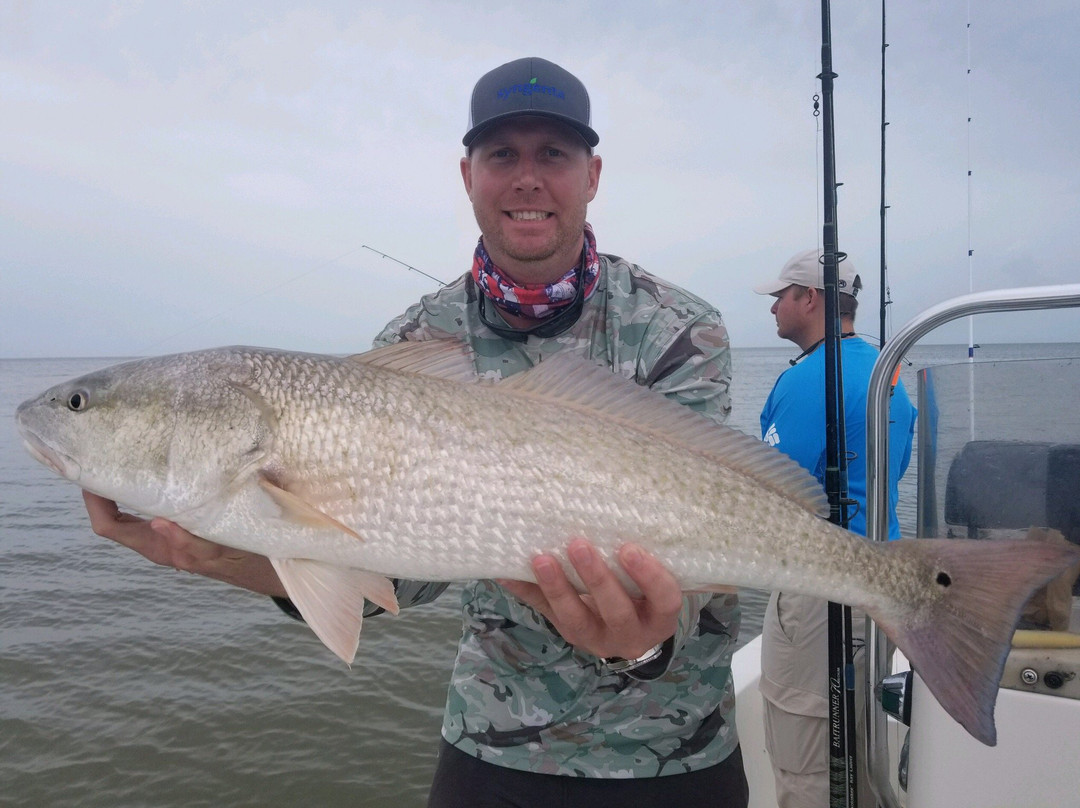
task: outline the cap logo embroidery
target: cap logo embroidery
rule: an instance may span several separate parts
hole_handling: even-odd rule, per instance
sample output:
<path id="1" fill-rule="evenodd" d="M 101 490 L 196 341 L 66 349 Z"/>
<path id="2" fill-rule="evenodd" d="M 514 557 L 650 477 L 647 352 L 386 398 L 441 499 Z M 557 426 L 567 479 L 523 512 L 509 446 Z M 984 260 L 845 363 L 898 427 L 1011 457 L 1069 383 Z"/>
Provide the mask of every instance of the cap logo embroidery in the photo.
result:
<path id="1" fill-rule="evenodd" d="M 536 93 L 550 95 L 557 99 L 561 100 L 565 99 L 565 93 L 563 90 L 550 86 L 539 84 L 537 78 L 533 78 L 528 84 L 518 84 L 497 90 L 497 98 L 502 99 L 508 98 L 513 94 L 519 94 L 527 96 Z"/>

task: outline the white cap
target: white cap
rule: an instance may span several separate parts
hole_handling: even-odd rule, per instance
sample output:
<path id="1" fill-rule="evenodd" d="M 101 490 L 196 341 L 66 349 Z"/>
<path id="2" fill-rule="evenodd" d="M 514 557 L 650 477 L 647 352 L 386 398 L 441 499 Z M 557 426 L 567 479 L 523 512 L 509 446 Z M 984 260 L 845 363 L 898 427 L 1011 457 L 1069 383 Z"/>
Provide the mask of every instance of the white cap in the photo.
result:
<path id="1" fill-rule="evenodd" d="M 815 248 L 795 254 L 783 267 L 778 279 L 754 287 L 753 292 L 760 294 L 775 295 L 794 283 L 809 288 L 824 289 L 824 269 L 821 250 Z M 862 287 L 861 280 L 857 274 L 851 260 L 845 257 L 838 263 L 838 288 L 840 292 L 855 296 Z"/>

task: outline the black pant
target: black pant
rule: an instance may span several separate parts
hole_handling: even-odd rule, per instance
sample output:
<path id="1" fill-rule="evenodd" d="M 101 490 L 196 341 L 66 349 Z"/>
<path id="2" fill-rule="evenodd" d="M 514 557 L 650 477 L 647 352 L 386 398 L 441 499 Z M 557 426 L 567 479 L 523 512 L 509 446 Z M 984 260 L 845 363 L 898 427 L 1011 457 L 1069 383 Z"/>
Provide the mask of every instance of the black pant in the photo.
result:
<path id="1" fill-rule="evenodd" d="M 748 801 L 748 786 L 739 747 L 721 763 L 705 769 L 683 774 L 635 779 L 605 779 L 529 773 L 484 762 L 442 741 L 427 808 L 597 808 L 680 808 L 684 806 L 706 806 L 710 808 L 746 808 Z"/>

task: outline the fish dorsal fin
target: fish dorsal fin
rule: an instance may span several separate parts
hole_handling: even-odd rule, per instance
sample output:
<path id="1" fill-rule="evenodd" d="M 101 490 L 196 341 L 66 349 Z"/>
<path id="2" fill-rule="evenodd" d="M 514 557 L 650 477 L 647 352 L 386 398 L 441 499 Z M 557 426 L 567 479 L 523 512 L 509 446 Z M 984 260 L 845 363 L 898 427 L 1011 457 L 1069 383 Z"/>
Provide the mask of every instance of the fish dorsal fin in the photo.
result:
<path id="1" fill-rule="evenodd" d="M 475 368 L 472 352 L 465 343 L 457 339 L 435 339 L 431 340 L 405 341 L 347 357 L 349 361 L 395 371 L 421 374 L 461 382 L 475 382 L 479 378 Z"/>
<path id="2" fill-rule="evenodd" d="M 309 559 L 290 559 L 270 558 L 271 562 L 290 598 L 307 623 L 327 647 L 348 664 L 352 663 L 356 652 L 363 619 L 364 601 L 369 600 L 394 614 L 399 611 L 392 581 L 382 576 L 362 570 L 338 567 Z"/>
<path id="3" fill-rule="evenodd" d="M 551 402 L 627 428 L 651 433 L 663 440 L 679 444 L 688 451 L 706 455 L 727 467 L 751 478 L 763 486 L 792 499 L 803 508 L 820 516 L 828 516 L 828 503 L 819 481 L 787 456 L 757 438 L 716 423 L 691 409 L 614 373 L 611 369 L 569 353 L 556 353 L 526 372 L 509 377 L 498 384 L 500 389 L 512 395 Z"/>

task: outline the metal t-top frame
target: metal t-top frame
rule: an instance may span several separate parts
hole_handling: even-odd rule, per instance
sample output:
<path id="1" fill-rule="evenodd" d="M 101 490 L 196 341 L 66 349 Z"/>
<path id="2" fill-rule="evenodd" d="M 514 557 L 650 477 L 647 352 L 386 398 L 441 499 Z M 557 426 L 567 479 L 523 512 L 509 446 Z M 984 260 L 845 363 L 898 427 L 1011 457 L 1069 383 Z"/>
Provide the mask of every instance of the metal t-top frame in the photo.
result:
<path id="1" fill-rule="evenodd" d="M 867 536 L 874 541 L 888 541 L 888 472 L 889 406 L 891 381 L 904 355 L 919 339 L 943 324 L 969 315 L 1007 311 L 1046 310 L 1080 306 L 1080 283 L 998 290 L 969 294 L 951 299 L 926 310 L 903 327 L 884 348 L 876 362 L 869 384 L 867 403 L 867 500 L 866 504 Z M 881 804 L 887 808 L 899 808 L 900 803 L 889 779 L 889 751 L 887 747 L 886 713 L 876 708 L 875 689 L 869 682 L 878 683 L 888 674 L 888 639 L 870 620 L 867 620 L 868 653 L 866 698 L 867 724 L 866 753 L 870 782 Z"/>

